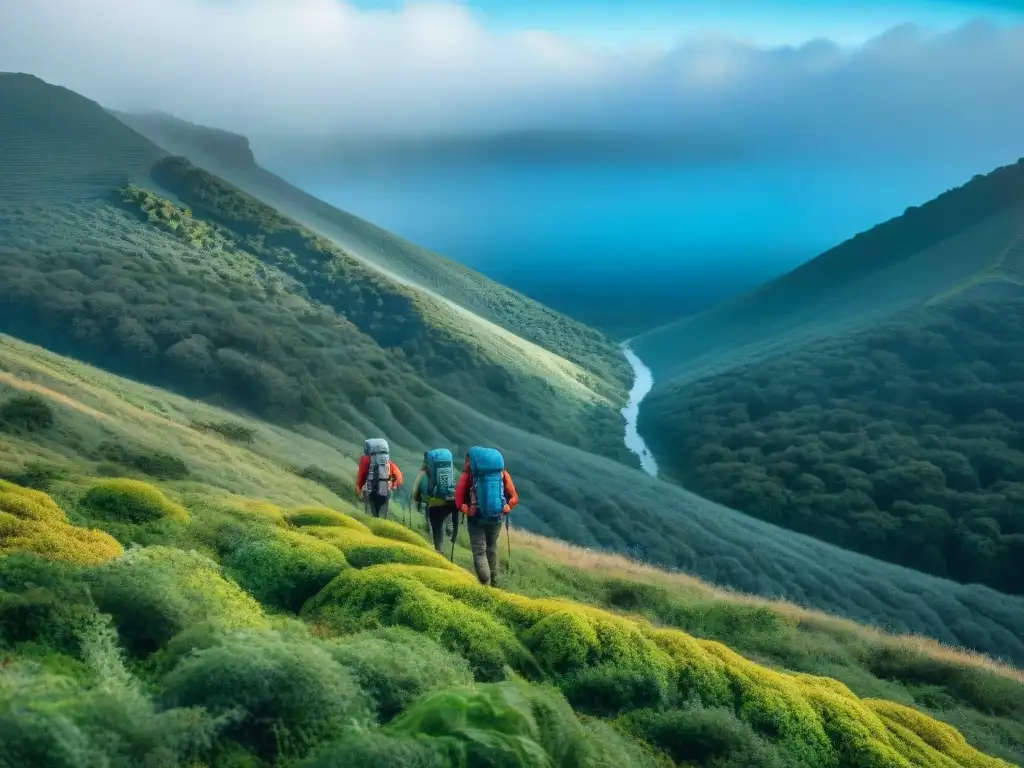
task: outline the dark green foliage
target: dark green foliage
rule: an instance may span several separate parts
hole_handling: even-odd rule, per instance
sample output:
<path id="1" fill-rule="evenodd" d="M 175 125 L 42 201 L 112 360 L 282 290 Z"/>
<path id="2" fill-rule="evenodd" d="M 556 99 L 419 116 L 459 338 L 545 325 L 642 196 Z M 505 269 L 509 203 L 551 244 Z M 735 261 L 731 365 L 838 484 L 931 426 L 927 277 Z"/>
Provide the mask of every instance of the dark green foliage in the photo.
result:
<path id="1" fill-rule="evenodd" d="M 226 573 L 246 589 L 264 605 L 297 613 L 305 602 L 316 594 L 344 569 L 348 567 L 345 557 L 337 548 L 312 537 L 291 531 L 274 531 L 251 537 L 232 550 L 222 561 Z"/>
<path id="2" fill-rule="evenodd" d="M 49 464 L 33 461 L 29 461 L 21 468 L 0 473 L 0 478 L 21 486 L 46 491 L 55 482 L 64 478 L 68 474 L 64 468 Z"/>
<path id="3" fill-rule="evenodd" d="M 181 457 L 163 452 L 131 447 L 122 444 L 105 441 L 98 446 L 98 450 L 101 456 L 109 461 L 123 466 L 132 468 L 152 477 L 167 480 L 182 480 L 190 474 L 187 464 Z"/>
<path id="4" fill-rule="evenodd" d="M 379 722 L 388 722 L 422 696 L 444 688 L 473 684 L 472 675 L 464 659 L 444 649 L 425 636 L 400 627 L 393 627 L 361 633 L 331 642 L 327 647 L 328 652 L 340 663 L 351 671 L 372 700 Z"/>
<path id="5" fill-rule="evenodd" d="M 202 707 L 213 713 L 233 716 L 224 735 L 254 749 L 262 758 L 300 757 L 347 725 L 369 719 L 367 701 L 351 674 L 317 643 L 267 632 L 236 632 L 226 637 L 216 646 L 200 650 L 186 657 L 165 677 L 163 699 L 170 706 Z"/>
<path id="6" fill-rule="evenodd" d="M 677 763 L 715 768 L 794 768 L 807 764 L 782 759 L 774 747 L 754 731 L 751 726 L 741 721 L 729 709 L 708 709 L 697 708 L 656 711 L 646 710 L 632 713 L 623 719 L 625 726 L 639 738 L 665 752 Z"/>
<path id="7" fill-rule="evenodd" d="M 687 487 L 739 510 L 864 553 L 963 582 L 980 582 L 1014 594 L 1024 594 L 1024 572 L 1018 566 L 1024 554 L 1024 385 L 1024 336 L 1024 298 L 1003 296 L 930 309 L 847 341 L 822 343 L 798 353 L 657 395 L 646 407 L 644 427 L 663 462 Z"/>
<path id="8" fill-rule="evenodd" d="M 0 430 L 12 432 L 29 432 L 46 429 L 52 426 L 54 422 L 53 410 L 47 400 L 37 395 L 31 394 L 13 396 L 0 405 Z"/>
<path id="9" fill-rule="evenodd" d="M 226 439 L 247 444 L 252 444 L 257 434 L 256 429 L 236 422 L 226 421 L 208 421 L 204 422 L 194 421 L 192 426 L 198 429 L 219 434 Z"/>
<path id="10" fill-rule="evenodd" d="M 93 596 L 100 610 L 111 615 L 125 648 L 134 656 L 146 656 L 163 647 L 174 635 L 195 624 L 208 620 L 219 627 L 242 627 L 261 626 L 263 621 L 259 606 L 236 585 L 223 579 L 216 564 L 201 556 L 163 547 L 151 547 L 128 552 L 120 559 L 93 570 L 87 575 Z"/>
<path id="11" fill-rule="evenodd" d="M 175 768 L 188 764 L 208 747 L 218 724 L 200 709 L 158 709 L 124 667 L 110 629 L 97 622 L 82 635 L 84 653 L 92 673 L 89 680 L 78 680 L 49 672 L 32 663 L 18 662 L 0 667 L 0 768 L 46 767 L 65 768 L 132 768 L 143 765 L 158 768 Z"/>
<path id="12" fill-rule="evenodd" d="M 665 680 L 654 668 L 631 668 L 614 664 L 601 664 L 582 669 L 565 679 L 561 686 L 567 698 L 574 708 L 587 714 L 602 716 L 614 716 L 626 711 L 649 707 L 656 707 L 666 704 L 668 697 Z"/>
<path id="13" fill-rule="evenodd" d="M 158 489 L 147 483 L 129 479 L 116 478 L 98 482 L 88 489 L 79 502 L 81 509 L 90 515 L 99 519 L 129 524 L 144 524 L 167 520 L 187 522 L 189 518 L 187 511 L 178 504 L 172 501 Z"/>
<path id="14" fill-rule="evenodd" d="M 81 633 L 95 621 L 96 608 L 82 577 L 81 567 L 60 561 L 45 560 L 34 555 L 17 553 L 0 558 L 0 647 L 11 648 L 20 643 L 33 643 L 50 650 L 77 657 L 80 653 Z"/>

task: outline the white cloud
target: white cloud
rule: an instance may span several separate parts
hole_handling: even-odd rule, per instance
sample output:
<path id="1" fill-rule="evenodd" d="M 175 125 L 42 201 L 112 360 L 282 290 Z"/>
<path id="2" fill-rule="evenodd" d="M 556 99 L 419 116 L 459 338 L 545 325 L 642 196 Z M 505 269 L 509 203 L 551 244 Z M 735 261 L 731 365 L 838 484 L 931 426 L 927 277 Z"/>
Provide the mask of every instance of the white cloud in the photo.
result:
<path id="1" fill-rule="evenodd" d="M 667 129 L 730 137 L 739 142 L 796 150 L 808 145 L 830 148 L 860 147 L 865 151 L 969 141 L 1003 142 L 1010 149 L 1024 124 L 1024 29 L 977 25 L 933 36 L 912 28 L 898 28 L 853 50 L 820 40 L 800 47 L 764 48 L 726 36 L 689 38 L 665 50 L 610 51 L 541 31 L 493 34 L 462 6 L 444 3 L 410 5 L 398 11 L 369 11 L 331 0 L 0 0 L 0 70 L 28 71 L 120 109 L 160 109 L 190 119 L 243 132 L 365 132 L 430 133 L 538 127 Z"/>

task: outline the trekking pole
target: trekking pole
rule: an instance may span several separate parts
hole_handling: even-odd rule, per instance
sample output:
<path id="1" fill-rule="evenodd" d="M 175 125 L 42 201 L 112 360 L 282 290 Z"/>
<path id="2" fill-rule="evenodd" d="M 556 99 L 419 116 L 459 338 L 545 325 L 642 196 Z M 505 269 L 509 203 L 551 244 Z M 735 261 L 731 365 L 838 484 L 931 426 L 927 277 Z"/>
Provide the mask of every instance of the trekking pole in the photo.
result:
<path id="1" fill-rule="evenodd" d="M 508 517 L 506 514 L 505 518 L 506 536 L 508 557 L 507 555 L 508 569 L 508 574 L 507 578 L 511 580 L 511 562 L 512 564 L 511 553 L 510 526 Z"/>

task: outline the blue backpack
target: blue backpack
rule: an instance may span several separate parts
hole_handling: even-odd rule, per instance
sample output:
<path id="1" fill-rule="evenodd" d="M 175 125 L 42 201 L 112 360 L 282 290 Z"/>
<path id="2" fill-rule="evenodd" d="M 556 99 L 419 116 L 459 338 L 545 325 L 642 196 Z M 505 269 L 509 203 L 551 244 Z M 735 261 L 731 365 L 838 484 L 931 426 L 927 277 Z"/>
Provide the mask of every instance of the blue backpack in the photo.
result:
<path id="1" fill-rule="evenodd" d="M 427 484 L 426 495 L 431 498 L 449 501 L 454 500 L 455 483 L 453 457 L 450 450 L 442 448 L 428 451 L 424 454 L 424 461 L 426 466 Z"/>
<path id="2" fill-rule="evenodd" d="M 479 447 L 471 447 L 468 452 L 473 494 L 478 518 L 487 521 L 498 521 L 502 519 L 506 498 L 503 476 L 504 462 L 502 454 L 495 449 Z"/>

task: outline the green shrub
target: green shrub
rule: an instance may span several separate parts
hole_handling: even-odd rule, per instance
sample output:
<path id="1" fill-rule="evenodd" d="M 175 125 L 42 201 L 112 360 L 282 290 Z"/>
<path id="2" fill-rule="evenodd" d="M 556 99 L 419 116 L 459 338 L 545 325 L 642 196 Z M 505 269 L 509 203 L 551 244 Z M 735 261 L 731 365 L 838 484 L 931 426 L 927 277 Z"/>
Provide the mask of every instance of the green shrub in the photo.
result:
<path id="1" fill-rule="evenodd" d="M 299 768 L 449 768 L 457 764 L 451 758 L 451 752 L 446 744 L 420 738 L 396 735 L 377 729 L 348 729 L 337 739 L 322 746 L 309 758 L 299 764 Z"/>
<path id="2" fill-rule="evenodd" d="M 359 520 L 370 529 L 373 534 L 380 537 L 413 545 L 433 552 L 432 546 L 419 534 L 396 522 L 364 515 L 360 515 Z"/>
<path id="3" fill-rule="evenodd" d="M 46 558 L 84 564 L 103 563 L 122 554 L 122 546 L 109 535 L 100 531 L 70 525 L 64 512 L 48 495 L 40 491 L 24 488 L 0 479 L 0 556 L 18 552 L 31 552 Z"/>
<path id="4" fill-rule="evenodd" d="M 49 768 L 133 768 L 137 766 L 178 766 L 193 761 L 209 744 L 217 725 L 200 709 L 157 709 L 122 664 L 111 632 L 97 623 L 92 633 L 84 636 L 85 655 L 92 670 L 95 684 L 53 674 L 34 664 L 15 662 L 0 669 L 0 768 L 44 767 Z"/>
<path id="5" fill-rule="evenodd" d="M 175 634 L 196 623 L 209 621 L 220 627 L 258 627 L 266 624 L 259 604 L 235 584 L 224 579 L 217 564 L 203 556 L 166 547 L 156 546 L 131 550 L 120 559 L 96 569 L 88 574 L 94 598 L 101 611 L 111 614 L 124 646 L 135 656 L 147 656 L 166 644 Z"/>
<path id="6" fill-rule="evenodd" d="M 674 764 L 662 755 L 656 753 L 632 739 L 622 731 L 606 721 L 589 717 L 581 718 L 584 731 L 584 755 L 582 763 L 590 768 L 675 768 Z"/>
<path id="7" fill-rule="evenodd" d="M 182 480 L 190 474 L 187 464 L 181 457 L 164 452 L 138 448 L 129 448 L 119 444 L 106 441 L 99 445 L 98 450 L 101 456 L 111 462 L 136 469 L 145 474 L 155 478 L 167 480 Z"/>
<path id="8" fill-rule="evenodd" d="M 406 542 L 363 533 L 348 527 L 334 526 L 306 526 L 304 532 L 335 545 L 342 550 L 350 564 L 356 568 L 365 568 L 376 565 L 391 564 L 400 564 L 416 566 L 430 566 L 436 569 L 464 571 L 433 550 L 413 545 Z"/>
<path id="9" fill-rule="evenodd" d="M 46 491 L 57 481 L 67 476 L 67 470 L 59 466 L 37 462 L 29 461 L 21 468 L 6 472 L 0 477 L 17 485 L 42 491 Z"/>
<path id="10" fill-rule="evenodd" d="M 48 401 L 40 396 L 31 394 L 13 396 L 0 405 L 0 429 L 15 432 L 30 432 L 46 429 L 52 426 L 54 422 L 53 410 Z"/>
<path id="11" fill-rule="evenodd" d="M 252 749 L 265 760 L 301 757 L 318 744 L 351 723 L 369 721 L 369 712 L 366 697 L 350 673 L 343 667 L 316 641 L 303 642 L 268 631 L 235 631 L 216 646 L 196 651 L 182 659 L 164 679 L 164 702 L 170 706 L 201 707 L 215 714 L 236 716 L 225 735 Z"/>
<path id="12" fill-rule="evenodd" d="M 449 596 L 433 591 L 395 566 L 344 571 L 303 607 L 302 615 L 340 634 L 381 626 L 405 626 L 430 638 L 467 659 L 477 679 L 490 680 L 503 679 L 506 665 L 532 673 L 536 670 L 533 660 L 507 627 L 485 612 L 472 608 Z"/>
<path id="13" fill-rule="evenodd" d="M 140 481 L 122 478 L 102 481 L 89 488 L 81 499 L 81 505 L 88 512 L 100 518 L 122 523 L 143 524 L 165 519 L 181 522 L 188 522 L 189 518 L 188 512 L 180 505 L 167 498 L 160 490 L 149 484 Z"/>
<path id="14" fill-rule="evenodd" d="M 632 713 L 623 719 L 626 728 L 639 738 L 668 754 L 676 763 L 699 765 L 731 766 L 750 768 L 797 768 L 793 763 L 783 763 L 777 751 L 749 726 L 736 718 L 731 710 L 697 708 L 660 711 L 643 710 Z"/>
<path id="15" fill-rule="evenodd" d="M 343 554 L 337 548 L 318 539 L 294 531 L 272 530 L 265 535 L 251 537 L 226 556 L 222 561 L 226 573 L 240 584 L 265 605 L 297 613 L 304 603 L 324 587 L 348 565 Z"/>
<path id="16" fill-rule="evenodd" d="M 325 507 L 303 507 L 291 511 L 286 514 L 286 521 L 293 525 L 302 527 L 307 526 L 328 527 L 333 526 L 349 528 L 367 534 L 371 533 L 371 529 L 353 517 Z"/>
<path id="17" fill-rule="evenodd" d="M 393 627 L 360 633 L 330 642 L 327 646 L 328 652 L 345 667 L 351 670 L 373 702 L 380 723 L 389 721 L 420 697 L 443 688 L 473 684 L 473 676 L 465 659 L 448 651 L 422 635 L 400 627 Z"/>
<path id="18" fill-rule="evenodd" d="M 582 668 L 562 680 L 561 688 L 574 708 L 586 714 L 608 717 L 639 708 L 664 706 L 668 700 L 667 682 L 657 669 L 625 667 L 612 663 Z"/>
<path id="19" fill-rule="evenodd" d="M 35 643 L 58 652 L 78 657 L 80 653 L 81 633 L 95 620 L 97 613 L 95 605 L 82 577 L 80 568 L 64 562 L 47 560 L 29 553 L 16 553 L 0 558 L 0 646 L 9 648 L 14 644 L 27 642 Z"/>
<path id="20" fill-rule="evenodd" d="M 192 421 L 192 427 L 205 431 L 217 433 L 229 440 L 250 444 L 254 442 L 257 432 L 255 428 L 251 427 L 235 422 L 225 420 L 223 421 Z"/>

